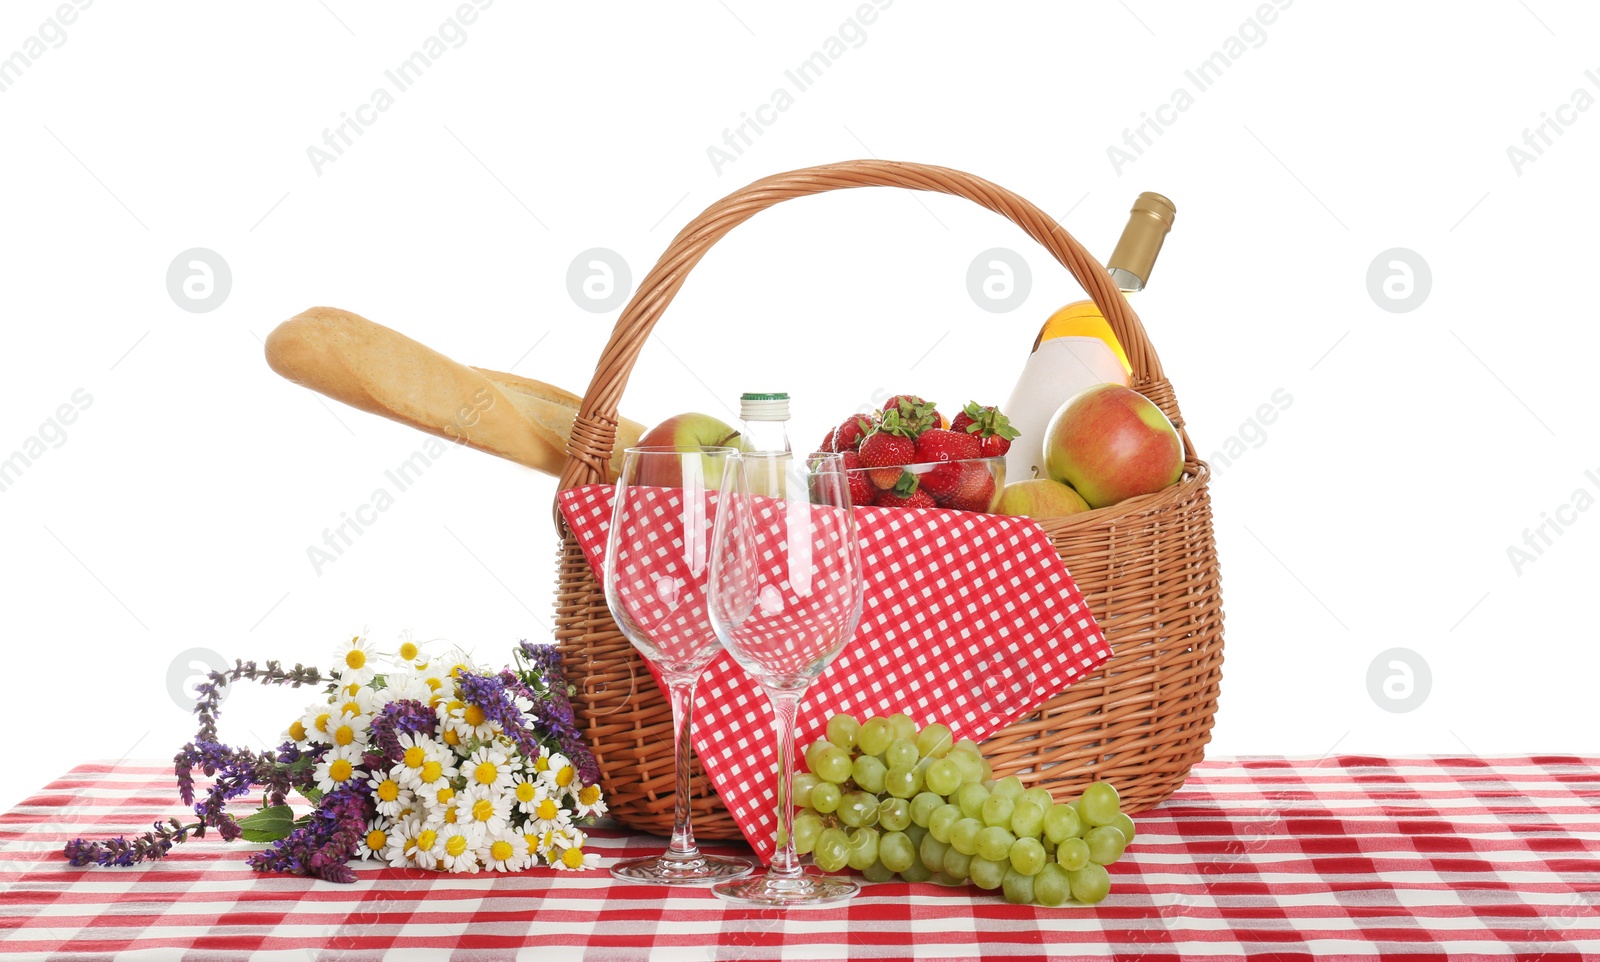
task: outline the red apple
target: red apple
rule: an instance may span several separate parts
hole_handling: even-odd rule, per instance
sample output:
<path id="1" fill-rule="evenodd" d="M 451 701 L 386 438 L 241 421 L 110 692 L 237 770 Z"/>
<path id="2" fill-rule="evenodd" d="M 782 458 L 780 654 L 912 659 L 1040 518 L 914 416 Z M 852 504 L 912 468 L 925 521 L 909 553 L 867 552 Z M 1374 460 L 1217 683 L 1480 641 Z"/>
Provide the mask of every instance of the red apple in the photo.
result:
<path id="1" fill-rule="evenodd" d="M 709 415 L 691 412 L 670 417 L 646 431 L 639 439 L 638 446 L 667 446 L 692 447 L 739 446 L 740 433 L 722 421 Z M 681 487 L 683 482 L 681 459 L 665 456 L 644 458 L 636 483 L 666 487 Z M 715 487 L 720 481 L 720 472 L 708 471 L 704 473 L 708 486 Z"/>
<path id="2" fill-rule="evenodd" d="M 1183 447 L 1175 429 L 1160 409 L 1146 397 L 1124 386 L 1108 383 L 1085 389 L 1063 405 L 1050 420 L 1043 443 L 1045 470 L 1052 479 L 1071 485 L 1092 508 L 1104 507 L 1134 496 L 1159 491 L 1179 481 L 1183 468 Z"/>
<path id="3" fill-rule="evenodd" d="M 1042 518 L 1064 517 L 1090 510 L 1089 506 L 1077 491 L 1065 484 L 1051 479 L 1039 478 L 1010 483 L 1003 490 L 996 513 L 1003 515 Z"/>

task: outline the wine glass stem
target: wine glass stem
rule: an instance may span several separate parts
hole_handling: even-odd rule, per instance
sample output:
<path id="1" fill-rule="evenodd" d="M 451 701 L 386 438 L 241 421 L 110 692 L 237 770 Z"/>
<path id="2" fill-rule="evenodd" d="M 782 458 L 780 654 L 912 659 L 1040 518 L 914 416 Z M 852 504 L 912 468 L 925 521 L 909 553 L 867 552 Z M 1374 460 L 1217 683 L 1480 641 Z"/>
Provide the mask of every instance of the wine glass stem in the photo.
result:
<path id="1" fill-rule="evenodd" d="M 693 860 L 700 856 L 694 836 L 691 820 L 690 791 L 691 771 L 690 758 L 692 709 L 697 678 L 692 677 L 687 679 L 668 679 L 674 730 L 675 788 L 674 827 L 666 857 L 679 860 Z"/>
<path id="2" fill-rule="evenodd" d="M 768 690 L 767 694 L 773 707 L 779 756 L 779 766 L 777 790 L 777 819 L 778 823 L 777 848 L 769 866 L 769 876 L 799 877 L 802 872 L 795 849 L 793 834 L 794 811 L 791 796 L 793 779 L 795 730 L 797 709 L 804 693 L 804 688 L 796 690 Z"/>

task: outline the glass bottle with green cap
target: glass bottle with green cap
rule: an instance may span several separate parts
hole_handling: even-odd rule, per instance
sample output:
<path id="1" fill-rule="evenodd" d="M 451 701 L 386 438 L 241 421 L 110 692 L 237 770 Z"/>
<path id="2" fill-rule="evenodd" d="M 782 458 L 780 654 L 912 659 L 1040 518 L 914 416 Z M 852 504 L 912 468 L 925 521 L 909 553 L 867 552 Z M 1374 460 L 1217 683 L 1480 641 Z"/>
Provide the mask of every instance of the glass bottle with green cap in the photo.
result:
<path id="1" fill-rule="evenodd" d="M 774 452 L 791 453 L 791 448 L 786 429 L 789 418 L 789 394 L 780 392 L 746 392 L 740 398 L 741 409 L 740 414 L 743 424 L 742 449 L 753 452 Z"/>

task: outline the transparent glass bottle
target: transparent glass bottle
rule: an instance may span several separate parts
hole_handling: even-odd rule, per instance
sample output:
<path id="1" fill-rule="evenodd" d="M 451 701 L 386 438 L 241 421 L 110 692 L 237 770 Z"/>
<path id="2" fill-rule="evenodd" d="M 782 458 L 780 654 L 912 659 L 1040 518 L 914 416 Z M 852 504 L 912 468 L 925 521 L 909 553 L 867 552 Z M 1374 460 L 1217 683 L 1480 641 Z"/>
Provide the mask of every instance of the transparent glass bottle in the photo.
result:
<path id="1" fill-rule="evenodd" d="M 789 395 L 785 393 L 767 393 L 754 392 L 742 394 L 740 401 L 740 414 L 743 424 L 741 447 L 744 451 L 791 453 L 791 448 L 787 434 L 787 423 L 789 419 Z"/>

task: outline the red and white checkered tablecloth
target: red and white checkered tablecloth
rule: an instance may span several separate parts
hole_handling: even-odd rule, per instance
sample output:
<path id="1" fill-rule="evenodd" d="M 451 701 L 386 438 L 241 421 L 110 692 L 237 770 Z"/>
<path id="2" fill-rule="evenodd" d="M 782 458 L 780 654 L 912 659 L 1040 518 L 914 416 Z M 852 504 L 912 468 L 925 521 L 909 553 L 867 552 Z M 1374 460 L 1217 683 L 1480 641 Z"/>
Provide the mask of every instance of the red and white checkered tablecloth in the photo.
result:
<path id="1" fill-rule="evenodd" d="M 893 883 L 868 886 L 846 906 L 781 913 L 731 908 L 707 891 L 615 884 L 604 871 L 460 876 L 363 867 L 354 886 L 254 874 L 241 861 L 250 846 L 208 838 L 183 844 L 166 860 L 131 869 L 70 868 L 58 855 L 63 843 L 75 836 L 133 833 L 176 813 L 170 768 L 154 763 L 90 764 L 63 776 L 0 818 L 0 958 L 71 959 L 514 959 L 1114 958 L 1119 959 L 1572 959 L 1600 957 L 1600 758 L 1557 757 L 1392 759 L 1348 755 L 1309 762 L 1270 758 L 1209 761 L 1161 808 L 1139 817 L 1139 837 L 1112 871 L 1114 891 L 1099 907 L 1017 907 L 974 889 Z M 610 860 L 660 850 L 662 840 L 613 829 L 596 831 L 591 847 Z"/>

